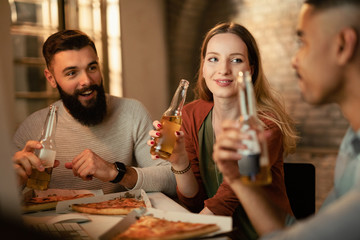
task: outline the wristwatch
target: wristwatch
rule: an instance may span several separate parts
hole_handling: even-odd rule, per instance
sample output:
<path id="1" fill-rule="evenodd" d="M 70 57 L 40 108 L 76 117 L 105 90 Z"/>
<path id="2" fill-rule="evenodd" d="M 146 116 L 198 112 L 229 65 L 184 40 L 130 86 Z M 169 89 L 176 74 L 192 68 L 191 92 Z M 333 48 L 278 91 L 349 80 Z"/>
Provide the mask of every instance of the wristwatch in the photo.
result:
<path id="1" fill-rule="evenodd" d="M 117 183 L 121 181 L 124 176 L 126 172 L 126 167 L 124 163 L 120 162 L 114 162 L 114 165 L 118 172 L 118 173 L 114 180 L 110 181 L 112 183 Z"/>

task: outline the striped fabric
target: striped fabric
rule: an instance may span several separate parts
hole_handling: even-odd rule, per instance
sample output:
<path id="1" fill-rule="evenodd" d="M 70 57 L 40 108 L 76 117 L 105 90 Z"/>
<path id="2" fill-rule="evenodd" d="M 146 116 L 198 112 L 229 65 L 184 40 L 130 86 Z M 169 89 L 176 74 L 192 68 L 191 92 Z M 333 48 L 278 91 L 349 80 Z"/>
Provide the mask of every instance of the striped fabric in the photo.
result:
<path id="1" fill-rule="evenodd" d="M 50 186 L 50 188 L 73 189 L 103 189 L 104 193 L 116 192 L 126 190 L 122 186 L 108 182 L 103 182 L 95 178 L 90 181 L 84 181 L 78 177 L 74 177 L 72 171 L 64 167 L 65 162 L 70 162 L 76 156 L 86 149 L 90 149 L 105 160 L 109 162 L 121 161 L 128 166 L 135 166 L 138 174 L 138 180 L 134 189 L 142 188 L 146 191 L 161 191 L 169 195 L 174 195 L 176 190 L 176 184 L 175 179 L 171 171 L 169 162 L 162 160 L 153 160 L 150 158 L 149 147 L 146 142 L 149 138 L 148 132 L 152 127 L 152 122 L 149 114 L 140 102 L 136 100 L 114 97 L 107 94 L 108 110 L 108 114 L 102 123 L 91 127 L 83 126 L 70 115 L 63 106 L 62 101 L 58 101 L 53 104 L 59 106 L 58 115 L 58 122 L 56 132 L 56 142 L 57 152 L 56 159 L 60 161 L 60 166 L 54 169 Z M 19 127 L 14 136 L 14 142 L 18 150 L 22 150 L 28 140 L 38 140 L 48 111 L 47 108 L 38 111 L 29 116 Z"/>

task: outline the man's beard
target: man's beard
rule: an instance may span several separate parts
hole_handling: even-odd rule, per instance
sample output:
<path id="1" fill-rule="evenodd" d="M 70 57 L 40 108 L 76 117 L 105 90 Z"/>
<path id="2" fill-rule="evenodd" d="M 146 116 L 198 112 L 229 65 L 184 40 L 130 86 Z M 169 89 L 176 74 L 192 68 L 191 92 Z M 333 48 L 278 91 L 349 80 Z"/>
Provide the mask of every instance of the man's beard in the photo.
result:
<path id="1" fill-rule="evenodd" d="M 58 90 L 64 105 L 69 111 L 71 115 L 83 125 L 88 126 L 93 126 L 102 122 L 106 115 L 107 110 L 105 93 L 102 83 L 100 86 L 96 85 L 92 85 L 88 87 L 84 88 L 80 90 L 76 90 L 72 95 L 65 93 L 58 83 L 57 85 Z M 97 92 L 96 97 L 92 99 L 88 102 L 88 106 L 83 106 L 79 100 L 78 101 L 78 96 L 88 90 L 92 90 Z"/>

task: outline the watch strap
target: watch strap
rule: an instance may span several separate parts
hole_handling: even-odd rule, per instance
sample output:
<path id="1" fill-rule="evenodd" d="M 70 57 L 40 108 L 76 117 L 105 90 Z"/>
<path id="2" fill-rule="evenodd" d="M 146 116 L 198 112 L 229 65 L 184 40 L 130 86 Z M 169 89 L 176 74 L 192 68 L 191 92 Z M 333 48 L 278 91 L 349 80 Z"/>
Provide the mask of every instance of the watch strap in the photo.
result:
<path id="1" fill-rule="evenodd" d="M 120 162 L 114 162 L 114 165 L 118 172 L 118 173 L 114 180 L 110 181 L 112 183 L 116 183 L 120 182 L 123 178 L 126 172 L 126 167 L 124 163 Z"/>

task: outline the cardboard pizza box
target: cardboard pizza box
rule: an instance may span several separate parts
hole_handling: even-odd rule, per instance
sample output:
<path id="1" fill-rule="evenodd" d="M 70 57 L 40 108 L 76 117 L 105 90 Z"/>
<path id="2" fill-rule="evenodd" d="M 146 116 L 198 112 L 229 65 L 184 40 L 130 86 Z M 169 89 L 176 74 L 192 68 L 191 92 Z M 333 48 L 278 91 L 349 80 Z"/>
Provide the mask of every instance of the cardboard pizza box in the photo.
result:
<path id="1" fill-rule="evenodd" d="M 137 190 L 132 190 L 123 192 L 119 192 L 110 194 L 106 194 L 101 196 L 97 196 L 85 198 L 81 198 L 77 199 L 63 201 L 58 203 L 56 207 L 56 213 L 66 213 L 73 212 L 72 208 L 72 204 L 91 203 L 100 202 L 117 198 L 122 197 L 127 197 L 132 196 L 138 199 L 143 199 L 147 208 L 152 208 L 151 203 L 149 198 L 146 193 L 143 189 L 139 189 Z"/>
<path id="2" fill-rule="evenodd" d="M 200 214 L 165 211 L 163 210 L 152 208 L 146 209 L 141 209 L 133 211 L 121 220 L 105 233 L 98 238 L 101 240 L 108 240 L 113 238 L 119 234 L 127 230 L 127 228 L 137 220 L 140 216 L 145 215 L 152 215 L 159 218 L 166 219 L 172 221 L 178 221 L 196 223 L 217 224 L 220 229 L 218 231 L 205 235 L 207 236 L 211 236 L 232 231 L 232 218 L 229 216 L 220 216 Z M 220 237 L 215 239 L 228 239 Z"/>

